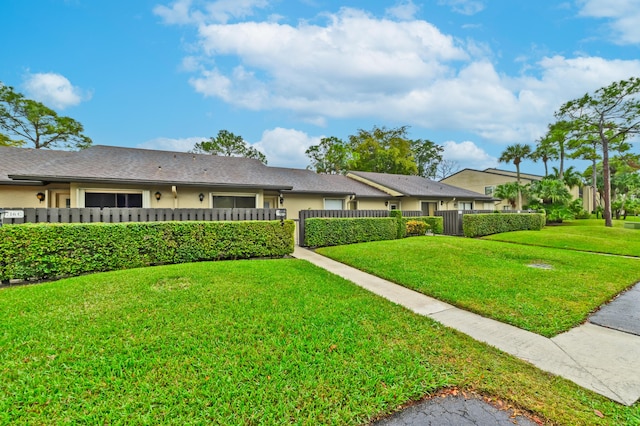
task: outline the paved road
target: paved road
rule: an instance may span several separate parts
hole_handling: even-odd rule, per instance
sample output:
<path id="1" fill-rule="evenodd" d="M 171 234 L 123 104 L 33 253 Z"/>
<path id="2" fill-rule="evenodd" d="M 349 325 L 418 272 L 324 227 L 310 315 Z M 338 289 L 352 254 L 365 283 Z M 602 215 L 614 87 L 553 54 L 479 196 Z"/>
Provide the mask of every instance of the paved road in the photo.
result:
<path id="1" fill-rule="evenodd" d="M 374 426 L 503 426 L 523 425 L 528 426 L 538 425 L 526 417 L 514 415 L 513 411 L 500 410 L 478 398 L 466 398 L 459 396 L 438 397 L 421 402 L 378 422 L 374 423 Z"/>
<path id="2" fill-rule="evenodd" d="M 621 294 L 604 306 L 589 318 L 589 322 L 594 324 L 613 329 L 640 336 L 640 284 L 637 284 L 627 291 Z"/>

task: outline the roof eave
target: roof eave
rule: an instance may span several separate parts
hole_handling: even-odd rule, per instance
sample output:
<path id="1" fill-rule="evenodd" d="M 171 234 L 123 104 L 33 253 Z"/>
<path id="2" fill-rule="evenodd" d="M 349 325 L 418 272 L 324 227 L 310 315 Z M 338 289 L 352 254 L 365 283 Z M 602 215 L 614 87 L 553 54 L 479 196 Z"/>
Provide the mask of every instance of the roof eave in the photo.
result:
<path id="1" fill-rule="evenodd" d="M 166 185 L 219 187 L 230 188 L 255 189 L 262 189 L 279 191 L 292 189 L 292 186 L 282 185 L 266 185 L 258 184 L 236 183 L 204 182 L 180 181 L 156 180 L 133 180 L 110 178 L 94 178 L 63 176 L 39 176 L 17 175 L 9 175 L 8 177 L 16 181 L 21 181 L 25 180 L 32 181 L 62 182 L 69 183 L 73 182 L 84 183 L 103 183 L 114 184 L 137 185 Z"/>

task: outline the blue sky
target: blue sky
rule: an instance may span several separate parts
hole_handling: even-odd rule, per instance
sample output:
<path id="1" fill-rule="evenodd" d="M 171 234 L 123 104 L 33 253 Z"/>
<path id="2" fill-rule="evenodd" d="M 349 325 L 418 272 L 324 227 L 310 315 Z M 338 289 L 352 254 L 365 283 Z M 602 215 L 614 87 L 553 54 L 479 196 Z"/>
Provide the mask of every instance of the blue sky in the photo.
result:
<path id="1" fill-rule="evenodd" d="M 533 143 L 543 136 L 555 110 L 563 103 L 616 81 L 640 75 L 640 3 L 636 0 L 581 0 L 559 1 L 506 0 L 350 1 L 311 0 L 108 0 L 3 0 L 0 4 L 0 81 L 84 124 L 86 134 L 97 144 L 185 151 L 224 128 L 239 135 L 267 155 L 269 165 L 304 168 L 308 163 L 304 150 L 327 135 L 345 139 L 359 129 L 408 125 L 411 139 L 428 139 L 445 147 L 445 158 L 457 161 L 460 167 L 482 168 L 498 166 L 497 158 L 509 143 Z M 542 165 L 524 162 L 524 171 L 541 173 Z"/>

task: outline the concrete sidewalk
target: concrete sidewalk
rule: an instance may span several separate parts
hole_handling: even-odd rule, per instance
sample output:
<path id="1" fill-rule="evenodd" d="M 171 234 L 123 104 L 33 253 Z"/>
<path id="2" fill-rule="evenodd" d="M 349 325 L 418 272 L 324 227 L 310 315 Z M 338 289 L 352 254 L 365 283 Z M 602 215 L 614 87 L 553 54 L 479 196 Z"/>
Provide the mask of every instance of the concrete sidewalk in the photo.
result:
<path id="1" fill-rule="evenodd" d="M 640 336 L 634 335 L 588 323 L 550 339 L 455 307 L 401 286 L 324 257 L 310 250 L 296 247 L 293 256 L 308 261 L 393 302 L 403 306 L 418 314 L 426 316 L 530 363 L 543 370 L 570 380 L 583 387 L 626 405 L 633 405 L 640 397 Z"/>

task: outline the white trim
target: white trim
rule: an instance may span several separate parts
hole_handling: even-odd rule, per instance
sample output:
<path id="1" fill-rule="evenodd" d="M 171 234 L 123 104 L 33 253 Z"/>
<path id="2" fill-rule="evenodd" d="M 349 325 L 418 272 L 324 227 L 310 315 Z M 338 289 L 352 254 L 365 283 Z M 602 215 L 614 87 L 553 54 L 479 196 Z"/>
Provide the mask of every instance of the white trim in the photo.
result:
<path id="1" fill-rule="evenodd" d="M 345 199 L 343 198 L 323 198 L 323 204 L 324 210 L 344 210 L 345 203 Z M 342 204 L 341 205 L 340 209 L 331 208 L 327 208 L 327 201 L 338 201 Z"/>

